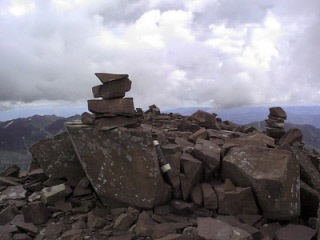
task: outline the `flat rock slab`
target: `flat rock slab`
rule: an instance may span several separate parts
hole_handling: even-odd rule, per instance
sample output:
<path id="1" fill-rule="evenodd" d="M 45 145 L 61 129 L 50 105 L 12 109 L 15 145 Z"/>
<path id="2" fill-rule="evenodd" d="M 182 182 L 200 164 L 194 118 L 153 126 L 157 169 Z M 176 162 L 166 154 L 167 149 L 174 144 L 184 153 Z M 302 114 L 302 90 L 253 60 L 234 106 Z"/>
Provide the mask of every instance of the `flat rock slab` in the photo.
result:
<path id="1" fill-rule="evenodd" d="M 315 235 L 317 231 L 317 230 L 305 226 L 299 225 L 290 224 L 286 226 L 282 228 L 281 228 L 275 233 L 276 237 L 277 240 L 288 240 L 286 239 L 295 240 L 312 240 Z"/>
<path id="2" fill-rule="evenodd" d="M 129 206 L 147 209 L 169 202 L 171 197 L 171 188 L 164 182 L 160 172 L 156 153 L 150 131 L 142 128 L 126 129 L 128 128 L 119 128 L 108 131 L 100 131 L 93 127 L 88 125 L 73 125 L 66 124 L 70 136 L 81 163 L 93 187 L 100 198 L 104 205 L 112 207 L 124 207 Z"/>
<path id="3" fill-rule="evenodd" d="M 224 158 L 222 163 L 221 176 L 225 179 L 229 178 L 235 184 L 242 187 L 251 187 L 258 200 L 263 212 L 263 216 L 268 219 L 283 220 L 288 220 L 300 215 L 300 175 L 299 162 L 292 153 L 275 149 L 245 146 L 246 147 L 235 147 L 229 150 L 228 154 Z"/>
<path id="4" fill-rule="evenodd" d="M 119 80 L 124 78 L 128 78 L 129 75 L 127 74 L 120 74 L 104 73 L 95 73 L 95 74 L 99 79 L 102 83 L 106 83 L 112 81 Z"/>
<path id="5" fill-rule="evenodd" d="M 36 159 L 39 164 L 44 171 L 47 176 L 51 178 L 71 178 L 79 180 L 85 177 L 85 173 L 82 168 L 75 151 L 74 151 L 72 143 L 69 136 L 67 132 L 63 133 L 55 136 L 55 137 L 42 140 L 32 145 L 29 149 L 34 159 Z"/>
<path id="6" fill-rule="evenodd" d="M 94 124 L 97 128 L 99 130 L 108 130 L 113 129 L 119 127 L 127 127 L 135 125 L 137 123 L 138 119 L 134 117 L 116 116 L 118 117 L 113 117 L 96 119 L 94 122 Z"/>
<path id="7" fill-rule="evenodd" d="M 116 98 L 112 99 L 94 100 L 88 100 L 88 110 L 93 113 L 111 113 L 121 115 L 129 115 L 133 116 L 135 112 L 134 107 L 133 98 Z"/>
<path id="8" fill-rule="evenodd" d="M 108 98 L 123 97 L 125 96 L 125 92 L 128 92 L 131 88 L 131 80 L 127 79 L 129 78 L 125 78 L 116 81 L 112 81 L 105 83 L 106 84 L 96 86 L 92 88 L 93 96 L 96 98 L 102 97 L 103 98 Z"/>
<path id="9" fill-rule="evenodd" d="M 4 190 L 5 191 L 0 192 L 0 200 L 15 200 L 24 199 L 26 195 L 27 191 L 24 189 L 22 185 L 18 185 L 20 186 L 11 186 Z"/>

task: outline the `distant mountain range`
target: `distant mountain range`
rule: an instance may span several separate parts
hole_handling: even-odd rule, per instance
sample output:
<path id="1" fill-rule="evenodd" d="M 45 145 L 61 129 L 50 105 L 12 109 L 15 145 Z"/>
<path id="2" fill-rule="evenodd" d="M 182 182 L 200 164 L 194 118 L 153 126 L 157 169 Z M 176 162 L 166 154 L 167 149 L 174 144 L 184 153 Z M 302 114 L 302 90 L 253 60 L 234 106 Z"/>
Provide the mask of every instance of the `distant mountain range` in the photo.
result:
<path id="1" fill-rule="evenodd" d="M 183 115 L 191 115 L 199 109 L 212 113 L 216 113 L 221 120 L 226 120 L 230 121 L 239 125 L 244 125 L 253 122 L 259 122 L 268 118 L 269 108 L 275 106 L 265 106 L 261 107 L 246 107 L 232 108 L 220 110 L 216 110 L 208 107 L 192 107 L 176 108 L 163 111 L 167 113 L 171 112 L 175 113 L 179 113 Z M 304 124 L 308 124 L 318 128 L 320 128 L 320 106 L 281 106 L 286 112 L 288 117 L 286 123 Z"/>
<path id="2" fill-rule="evenodd" d="M 14 164 L 17 164 L 25 170 L 27 169 L 27 164 L 29 161 L 30 156 L 29 155 L 28 149 L 31 144 L 48 137 L 53 136 L 62 132 L 65 131 L 64 122 L 81 118 L 79 115 L 73 116 L 68 118 L 58 117 L 54 115 L 35 115 L 28 118 L 19 118 L 4 122 L 0 122 L 0 172 L 6 168 Z"/>
<path id="3" fill-rule="evenodd" d="M 35 115 L 27 118 L 19 118 L 3 122 L 0 122 L 0 172 L 6 168 L 14 164 L 18 164 L 24 170 L 26 170 L 30 157 L 28 149 L 31 144 L 48 137 L 53 136 L 65 131 L 64 122 L 80 119 L 80 115 L 65 118 L 52 115 Z M 287 112 L 288 118 L 285 125 L 286 129 L 296 127 L 302 130 L 306 147 L 320 149 L 320 106 L 302 106 L 288 107 L 284 106 L 283 109 Z M 253 126 L 260 130 L 265 130 L 265 125 L 264 120 L 268 118 L 269 111 L 269 107 L 245 107 L 215 111 L 209 108 L 188 107 L 186 108 L 178 108 L 162 111 L 168 113 L 179 113 L 188 116 L 200 109 L 212 113 L 217 113 L 219 118 L 223 120 L 228 120 L 239 125 L 248 125 Z"/>

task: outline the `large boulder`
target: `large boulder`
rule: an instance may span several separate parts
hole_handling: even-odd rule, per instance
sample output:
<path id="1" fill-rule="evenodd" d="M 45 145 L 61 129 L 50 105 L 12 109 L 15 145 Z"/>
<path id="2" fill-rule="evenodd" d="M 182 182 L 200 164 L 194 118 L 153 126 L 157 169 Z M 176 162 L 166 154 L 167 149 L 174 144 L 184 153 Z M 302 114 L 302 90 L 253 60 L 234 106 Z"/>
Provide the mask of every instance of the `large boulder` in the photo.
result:
<path id="1" fill-rule="evenodd" d="M 41 167 L 49 178 L 63 178 L 79 180 L 86 176 L 84 172 L 74 149 L 68 133 L 64 132 L 54 137 L 45 139 L 38 142 L 32 145 L 29 149 L 33 157 Z"/>
<path id="2" fill-rule="evenodd" d="M 129 129 L 121 127 L 110 131 L 100 131 L 90 125 L 72 124 L 66 123 L 67 129 L 84 170 L 93 187 L 105 206 L 116 207 L 130 206 L 138 208 L 149 209 L 155 206 L 167 203 L 171 197 L 171 188 L 164 181 L 160 172 L 157 157 L 150 130 L 143 128 L 135 128 Z"/>
<path id="3" fill-rule="evenodd" d="M 245 146 L 243 147 L 235 147 L 229 150 L 228 154 L 224 158 L 222 164 L 221 176 L 225 179 L 229 178 L 237 185 L 243 187 L 251 187 L 256 196 L 265 218 L 277 220 L 288 220 L 300 215 L 300 184 L 299 163 L 292 153 L 275 149 L 264 148 L 260 147 Z"/>

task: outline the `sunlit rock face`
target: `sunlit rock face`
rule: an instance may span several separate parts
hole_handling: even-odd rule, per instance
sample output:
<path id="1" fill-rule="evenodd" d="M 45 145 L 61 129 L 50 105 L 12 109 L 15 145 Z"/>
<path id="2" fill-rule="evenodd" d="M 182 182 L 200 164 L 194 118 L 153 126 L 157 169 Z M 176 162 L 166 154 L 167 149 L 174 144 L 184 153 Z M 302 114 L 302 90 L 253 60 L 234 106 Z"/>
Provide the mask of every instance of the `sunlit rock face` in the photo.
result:
<path id="1" fill-rule="evenodd" d="M 275 219 L 288 220 L 300 215 L 300 180 L 299 163 L 292 153 L 275 149 L 249 146 L 242 147 L 236 147 L 231 149 L 223 160 L 222 165 L 222 170 L 221 174 L 224 179 L 231 179 L 236 185 L 244 187 L 251 186 L 257 198 L 265 218 L 270 219 Z"/>
<path id="2" fill-rule="evenodd" d="M 96 192 L 99 196 L 104 205 L 112 207 L 132 206 L 139 208 L 149 209 L 155 206 L 167 203 L 171 198 L 171 188 L 164 182 L 159 169 L 157 157 L 155 149 L 153 145 L 152 137 L 149 129 L 137 128 L 119 128 L 108 131 L 100 131 L 90 125 L 72 124 L 66 124 L 68 131 L 81 164 Z"/>

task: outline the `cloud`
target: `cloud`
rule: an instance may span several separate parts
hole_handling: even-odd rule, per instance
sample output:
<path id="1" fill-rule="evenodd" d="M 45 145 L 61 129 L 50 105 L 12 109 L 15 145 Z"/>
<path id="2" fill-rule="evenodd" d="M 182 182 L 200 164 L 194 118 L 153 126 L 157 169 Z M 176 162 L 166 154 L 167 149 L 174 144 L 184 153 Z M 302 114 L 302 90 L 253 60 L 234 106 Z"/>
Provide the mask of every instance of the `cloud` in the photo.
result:
<path id="1" fill-rule="evenodd" d="M 86 105 L 86 100 L 92 98 L 91 87 L 100 84 L 94 73 L 101 72 L 128 73 L 133 82 L 132 89 L 127 95 L 134 97 L 136 107 L 146 107 L 153 103 L 166 107 L 205 105 L 222 108 L 246 105 L 273 104 L 299 104 L 320 102 L 319 62 L 318 57 L 320 53 L 319 41 L 320 9 L 318 1 L 285 1 L 221 0 L 171 1 L 145 0 L 129 1 L 125 0 L 113 1 L 54 0 L 12 1 L 5 0 L 2 4 L 0 19 L 0 51 L 4 60 L 0 66 L 0 109 L 9 108 L 25 104 L 53 103 L 62 101 Z"/>

